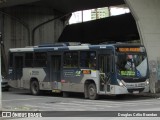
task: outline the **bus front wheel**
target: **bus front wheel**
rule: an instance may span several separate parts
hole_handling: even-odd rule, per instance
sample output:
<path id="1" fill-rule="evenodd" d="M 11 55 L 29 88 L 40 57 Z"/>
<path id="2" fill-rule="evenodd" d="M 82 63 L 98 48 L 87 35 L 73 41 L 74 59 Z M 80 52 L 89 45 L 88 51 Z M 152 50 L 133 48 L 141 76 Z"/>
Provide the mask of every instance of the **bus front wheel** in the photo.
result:
<path id="1" fill-rule="evenodd" d="M 37 80 L 33 80 L 35 81 L 31 81 L 30 88 L 32 94 L 35 95 L 39 95 L 40 91 L 39 86 L 39 84 Z"/>
<path id="2" fill-rule="evenodd" d="M 89 99 L 93 100 L 98 99 L 97 89 L 95 84 L 94 83 L 90 83 L 92 84 L 89 84 L 88 89 L 88 93 L 89 97 L 88 95 Z"/>

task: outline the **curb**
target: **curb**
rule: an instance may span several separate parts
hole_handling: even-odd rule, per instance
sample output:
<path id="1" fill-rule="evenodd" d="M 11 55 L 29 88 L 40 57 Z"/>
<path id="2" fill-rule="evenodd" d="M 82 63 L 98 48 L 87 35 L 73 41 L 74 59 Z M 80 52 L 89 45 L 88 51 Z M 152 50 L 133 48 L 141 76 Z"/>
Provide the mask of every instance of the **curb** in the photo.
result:
<path id="1" fill-rule="evenodd" d="M 159 98 L 160 98 L 160 93 L 141 93 L 143 94 L 139 94 L 146 97 Z"/>

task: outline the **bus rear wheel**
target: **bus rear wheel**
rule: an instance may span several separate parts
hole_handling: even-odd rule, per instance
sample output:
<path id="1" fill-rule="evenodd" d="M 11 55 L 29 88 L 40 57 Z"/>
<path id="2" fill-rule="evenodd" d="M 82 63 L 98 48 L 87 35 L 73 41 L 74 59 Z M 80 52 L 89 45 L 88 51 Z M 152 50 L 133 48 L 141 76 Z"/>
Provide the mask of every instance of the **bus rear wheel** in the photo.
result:
<path id="1" fill-rule="evenodd" d="M 33 80 L 35 81 L 31 81 L 30 88 L 32 94 L 35 95 L 39 95 L 40 91 L 39 86 L 39 84 L 37 80 Z"/>
<path id="2" fill-rule="evenodd" d="M 90 83 L 92 84 L 89 84 L 88 89 L 88 95 L 89 99 L 93 100 L 98 99 L 97 89 L 95 84 L 94 83 Z"/>

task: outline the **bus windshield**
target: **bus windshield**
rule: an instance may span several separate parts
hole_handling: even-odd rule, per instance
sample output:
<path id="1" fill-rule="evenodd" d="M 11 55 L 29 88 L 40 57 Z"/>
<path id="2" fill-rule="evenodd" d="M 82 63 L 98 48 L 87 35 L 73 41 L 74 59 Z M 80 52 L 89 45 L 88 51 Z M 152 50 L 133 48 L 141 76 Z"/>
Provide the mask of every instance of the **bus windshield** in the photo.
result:
<path id="1" fill-rule="evenodd" d="M 136 77 L 140 78 L 141 77 L 146 77 L 147 73 L 147 62 L 146 55 L 144 54 L 135 54 L 119 53 L 117 56 L 117 63 L 116 63 L 118 74 L 123 77 Z"/>

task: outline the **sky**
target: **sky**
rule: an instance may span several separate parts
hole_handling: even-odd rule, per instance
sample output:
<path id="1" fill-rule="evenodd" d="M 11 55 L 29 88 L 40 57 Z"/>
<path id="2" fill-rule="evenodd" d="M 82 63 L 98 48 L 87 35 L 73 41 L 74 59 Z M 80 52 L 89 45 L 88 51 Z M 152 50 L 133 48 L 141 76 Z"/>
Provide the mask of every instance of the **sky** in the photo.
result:
<path id="1" fill-rule="evenodd" d="M 69 21 L 69 24 L 72 24 L 82 22 L 82 11 L 79 11 L 72 13 L 72 16 Z M 111 17 L 112 16 L 118 15 L 130 12 L 128 8 L 127 9 L 125 8 L 112 7 L 110 9 L 111 13 Z M 84 10 L 83 13 L 83 22 L 88 21 L 92 20 L 91 19 L 91 10 Z"/>

